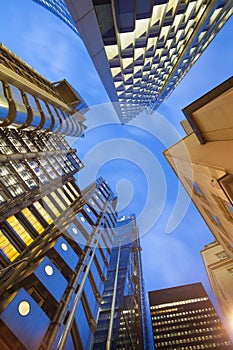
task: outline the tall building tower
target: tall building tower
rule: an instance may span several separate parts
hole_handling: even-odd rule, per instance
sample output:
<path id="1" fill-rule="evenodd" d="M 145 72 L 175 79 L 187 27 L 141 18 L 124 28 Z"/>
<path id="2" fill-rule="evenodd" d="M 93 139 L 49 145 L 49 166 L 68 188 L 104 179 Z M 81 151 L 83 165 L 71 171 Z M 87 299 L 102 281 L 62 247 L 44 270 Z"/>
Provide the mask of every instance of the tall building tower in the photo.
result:
<path id="1" fill-rule="evenodd" d="M 79 136 L 83 133 L 85 117 L 76 109 L 80 102 L 75 92 L 66 81 L 53 85 L 4 47 L 1 45 L 1 58 L 0 69 L 1 85 L 0 164 L 0 332 L 0 348 L 4 350 L 17 350 L 89 349 L 96 329 L 97 317 L 109 261 L 114 232 L 113 229 L 117 220 L 115 196 L 103 179 L 99 179 L 82 192 L 77 185 L 74 176 L 83 166 L 75 152 L 67 143 L 62 134 Z"/>
<path id="2" fill-rule="evenodd" d="M 79 36 L 79 34 L 71 16 L 67 8 L 66 4 L 64 0 L 32 0 L 51 12 L 59 18 L 66 24 Z"/>
<path id="3" fill-rule="evenodd" d="M 75 25 L 86 47 L 99 75 L 112 102 L 119 102 L 120 108 L 115 106 L 118 116 L 122 123 L 126 123 L 146 108 L 151 112 L 159 107 L 163 100 L 169 96 L 215 36 L 233 13 L 232 0 L 193 1 L 163 0 L 158 1 L 148 0 L 127 1 L 123 0 L 106 0 L 102 1 L 96 0 L 34 0 L 55 14 L 70 26 L 73 30 Z"/>
<path id="4" fill-rule="evenodd" d="M 233 349 L 233 346 L 218 316 L 201 283 L 196 283 L 188 285 L 149 292 L 150 311 L 152 320 L 152 325 L 154 337 L 154 341 L 156 349 L 162 349 L 166 350 L 171 349 L 181 350 L 212 349 L 220 350 L 227 349 Z"/>
<path id="5" fill-rule="evenodd" d="M 146 0 L 129 1 L 121 0 L 114 1 L 84 0 L 65 0 L 68 8 L 84 43 L 112 102 L 119 102 L 120 106 L 118 113 L 122 123 L 129 121 L 142 110 L 148 107 L 154 111 L 179 83 L 184 76 L 232 14 L 233 9 L 231 0 L 192 1 L 162 0 L 158 1 Z"/>
<path id="6" fill-rule="evenodd" d="M 233 78 L 230 78 L 197 100 L 192 103 L 183 110 L 187 119 L 182 123 L 188 135 L 177 143 L 164 152 L 164 155 L 193 201 L 217 241 L 228 255 L 233 259 L 233 166 L 232 162 L 233 144 L 233 123 L 231 115 L 231 111 L 233 107 Z"/>
<path id="7" fill-rule="evenodd" d="M 135 215 L 118 218 L 115 234 L 107 275 L 103 296 L 101 303 L 97 329 L 95 335 L 93 349 L 99 350 L 112 349 L 149 349 L 144 289 L 144 285 L 141 262 L 141 250 Z"/>
<path id="8" fill-rule="evenodd" d="M 212 289 L 217 298 L 222 313 L 228 320 L 230 325 L 232 325 L 233 319 L 233 297 L 232 293 L 233 287 L 233 259 L 225 252 L 223 248 L 219 243 L 215 241 L 205 246 L 201 253 L 202 257 L 209 279 Z"/>

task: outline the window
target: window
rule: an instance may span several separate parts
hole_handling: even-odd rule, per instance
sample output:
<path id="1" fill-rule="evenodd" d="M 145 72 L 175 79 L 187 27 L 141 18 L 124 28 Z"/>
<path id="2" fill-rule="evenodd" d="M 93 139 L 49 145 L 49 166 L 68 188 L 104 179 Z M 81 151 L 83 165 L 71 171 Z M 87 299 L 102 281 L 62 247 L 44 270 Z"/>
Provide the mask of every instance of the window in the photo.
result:
<path id="1" fill-rule="evenodd" d="M 43 227 L 33 214 L 31 212 L 28 208 L 24 208 L 22 211 L 22 213 L 26 219 L 33 227 L 40 235 L 44 230 L 44 228 Z"/>
<path id="2" fill-rule="evenodd" d="M 54 221 L 52 219 L 49 215 L 39 202 L 34 202 L 33 204 L 34 206 L 37 210 L 42 216 L 47 223 L 50 224 Z"/>
<path id="3" fill-rule="evenodd" d="M 229 220 L 233 220 L 233 206 L 227 201 L 226 201 L 219 197 L 215 196 L 214 197 L 215 199 L 219 205 L 219 207 L 223 210 L 225 217 Z"/>
<path id="4" fill-rule="evenodd" d="M 16 176 L 12 174 L 12 171 L 9 166 L 1 165 L 0 166 L 0 180 L 3 185 L 9 192 L 13 197 L 16 197 L 24 193 L 26 193 L 25 192 L 19 181 Z"/>
<path id="5" fill-rule="evenodd" d="M 0 247 L 2 251 L 7 257 L 11 262 L 15 260 L 19 254 L 19 253 L 11 243 L 8 239 L 3 233 L 0 229 Z"/>
<path id="6" fill-rule="evenodd" d="M 220 225 L 219 219 L 218 219 L 216 215 L 209 211 L 208 209 L 204 208 L 203 208 L 205 212 L 210 220 L 210 221 L 216 225 Z"/>
<path id="7" fill-rule="evenodd" d="M 33 239 L 32 238 L 22 225 L 14 215 L 10 217 L 7 220 L 8 225 L 15 231 L 18 236 L 22 239 L 24 243 L 28 246 L 32 243 Z"/>
<path id="8" fill-rule="evenodd" d="M 202 192 L 196 183 L 197 182 L 193 182 L 193 185 L 194 193 L 200 196 L 203 196 Z"/>

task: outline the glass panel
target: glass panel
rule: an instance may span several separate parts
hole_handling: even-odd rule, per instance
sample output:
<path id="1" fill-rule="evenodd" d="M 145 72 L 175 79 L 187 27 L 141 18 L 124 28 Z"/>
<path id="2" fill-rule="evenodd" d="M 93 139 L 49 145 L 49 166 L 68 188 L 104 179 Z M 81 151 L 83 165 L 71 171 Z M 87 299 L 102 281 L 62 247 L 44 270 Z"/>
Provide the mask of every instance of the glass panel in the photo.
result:
<path id="1" fill-rule="evenodd" d="M 7 221 L 10 226 L 19 236 L 28 247 L 32 242 L 33 240 L 32 238 L 22 225 L 20 223 L 15 216 L 12 216 L 8 218 Z"/>
<path id="2" fill-rule="evenodd" d="M 42 216 L 47 223 L 50 224 L 54 221 L 52 219 L 49 215 L 39 202 L 37 202 L 33 203 L 34 206 Z"/>
<path id="3" fill-rule="evenodd" d="M 28 208 L 24 208 L 22 211 L 22 212 L 25 217 L 29 222 L 35 229 L 40 235 L 44 230 L 43 226 L 42 226 L 36 218 L 31 212 Z"/>
<path id="4" fill-rule="evenodd" d="M 2 232 L 0 229 L 0 248 L 10 261 L 14 261 L 17 257 L 19 254 L 19 253 Z"/>
<path id="5" fill-rule="evenodd" d="M 60 213 L 58 209 L 51 201 L 46 195 L 44 198 L 43 196 L 43 201 L 45 202 L 48 207 L 55 215 L 57 218 L 60 214 Z"/>

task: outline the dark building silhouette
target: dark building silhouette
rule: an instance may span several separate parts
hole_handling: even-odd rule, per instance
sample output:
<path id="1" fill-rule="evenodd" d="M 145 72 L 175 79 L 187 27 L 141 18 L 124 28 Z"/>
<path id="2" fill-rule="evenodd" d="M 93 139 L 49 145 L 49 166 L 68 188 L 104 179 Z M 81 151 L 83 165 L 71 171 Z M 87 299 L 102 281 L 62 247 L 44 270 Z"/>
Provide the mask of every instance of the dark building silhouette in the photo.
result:
<path id="1" fill-rule="evenodd" d="M 149 292 L 150 311 L 151 315 L 155 349 L 195 350 L 200 349 L 214 349 L 218 350 L 233 349 L 233 346 L 210 300 L 201 283 L 192 284 Z"/>

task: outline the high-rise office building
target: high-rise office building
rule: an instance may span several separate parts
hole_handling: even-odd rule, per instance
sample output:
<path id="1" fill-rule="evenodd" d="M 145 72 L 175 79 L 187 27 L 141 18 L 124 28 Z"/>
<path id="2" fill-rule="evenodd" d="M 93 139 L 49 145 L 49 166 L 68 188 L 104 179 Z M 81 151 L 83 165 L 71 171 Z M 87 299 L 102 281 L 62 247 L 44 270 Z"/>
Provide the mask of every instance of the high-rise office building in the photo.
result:
<path id="1" fill-rule="evenodd" d="M 79 34 L 71 16 L 67 8 L 66 4 L 64 0 L 32 0 L 37 3 L 43 7 L 51 12 L 59 18 L 66 24 L 78 35 L 80 35 Z"/>
<path id="2" fill-rule="evenodd" d="M 1 61 L 0 65 L 1 89 L 0 162 L 0 318 L 0 348 L 4 350 L 69 349 L 89 349 L 95 332 L 98 312 L 108 266 L 117 215 L 115 211 L 116 197 L 102 178 L 81 192 L 75 181 L 74 176 L 83 166 L 75 152 L 67 143 L 62 134 L 79 136 L 83 133 L 85 117 L 77 110 L 80 103 L 76 93 L 66 81 L 53 85 L 4 47 L 1 45 Z"/>
<path id="3" fill-rule="evenodd" d="M 184 350 L 211 349 L 222 350 L 233 349 L 233 346 L 212 304 L 201 283 L 197 283 L 187 285 L 149 292 L 150 311 L 151 315 L 155 348 L 167 350 L 169 349 Z"/>
<path id="4" fill-rule="evenodd" d="M 231 114 L 233 106 L 233 79 L 232 77 L 183 109 L 187 119 L 182 123 L 188 135 L 163 153 L 191 198 L 213 234 L 217 242 L 222 246 L 224 251 L 233 259 L 233 166 L 232 162 L 233 144 L 233 124 Z"/>
<path id="5" fill-rule="evenodd" d="M 135 116 L 142 110 L 148 107 L 152 111 L 157 108 L 166 97 L 172 92 L 231 15 L 233 8 L 231 0 L 194 1 L 162 0 L 157 1 L 147 0 L 120 0 L 114 1 L 106 0 L 102 1 L 96 0 L 65 0 L 70 13 L 100 77 L 112 102 L 119 102 L 118 114 L 123 124 Z"/>
<path id="6" fill-rule="evenodd" d="M 152 111 L 158 108 L 165 98 L 172 92 L 205 49 L 232 14 L 233 9 L 231 0 L 195 1 L 162 0 L 158 1 L 146 0 L 129 1 L 121 0 L 115 1 L 107 0 L 103 1 L 95 0 L 33 0 L 48 9 L 68 24 L 71 28 L 75 25 L 79 32 L 100 77 L 112 102 L 119 102 L 120 108 L 115 106 L 118 115 L 122 123 L 126 123 L 146 108 Z"/>
<path id="7" fill-rule="evenodd" d="M 219 243 L 215 241 L 205 246 L 201 253 L 202 257 L 209 279 L 212 289 L 217 298 L 220 308 L 222 313 L 228 320 L 229 325 L 232 325 L 233 319 L 233 297 L 232 293 L 233 287 L 233 259 L 225 252 L 223 248 Z"/>
<path id="8" fill-rule="evenodd" d="M 100 311 L 99 318 L 95 335 L 93 349 L 149 349 L 145 299 L 143 276 L 141 262 L 141 250 L 135 215 L 120 217 L 116 226 L 112 252 L 111 253 L 103 296 L 100 307 Z"/>

